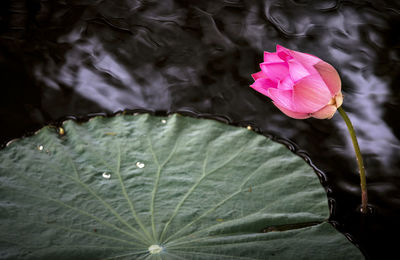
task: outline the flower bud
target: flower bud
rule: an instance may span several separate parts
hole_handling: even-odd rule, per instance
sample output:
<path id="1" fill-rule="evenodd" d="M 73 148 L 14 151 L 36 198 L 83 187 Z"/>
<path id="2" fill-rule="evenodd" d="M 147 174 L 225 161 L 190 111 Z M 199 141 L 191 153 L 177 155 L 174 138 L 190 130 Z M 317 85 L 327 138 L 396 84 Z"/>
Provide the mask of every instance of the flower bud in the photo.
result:
<path id="1" fill-rule="evenodd" d="M 322 119 L 329 119 L 334 115 L 338 107 L 342 106 L 343 98 L 341 91 L 341 81 L 338 72 L 329 64 L 315 56 L 308 54 L 290 50 L 277 44 L 275 53 L 264 52 L 264 62 L 260 64 L 261 71 L 251 75 L 255 81 L 251 87 L 262 94 L 267 96 L 272 99 L 274 105 L 288 116 L 297 119 L 305 119 L 311 117 Z"/>

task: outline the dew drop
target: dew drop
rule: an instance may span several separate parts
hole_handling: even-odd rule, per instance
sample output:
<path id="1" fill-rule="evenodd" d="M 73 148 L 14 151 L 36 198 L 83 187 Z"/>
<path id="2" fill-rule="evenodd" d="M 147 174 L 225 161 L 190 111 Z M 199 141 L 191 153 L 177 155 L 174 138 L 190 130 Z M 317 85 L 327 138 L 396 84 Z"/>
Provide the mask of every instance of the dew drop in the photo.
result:
<path id="1" fill-rule="evenodd" d="M 249 126 L 247 126 L 247 130 L 252 130 L 252 128 L 249 124 Z"/>
<path id="2" fill-rule="evenodd" d="M 164 118 L 163 120 L 162 118 L 161 123 L 166 124 L 167 122 Z"/>
<path id="3" fill-rule="evenodd" d="M 164 249 L 161 246 L 157 245 L 151 245 L 148 249 L 148 250 L 150 253 L 151 254 L 158 254 Z"/>
<path id="4" fill-rule="evenodd" d="M 104 177 L 102 178 L 109 179 L 111 178 L 111 174 L 106 172 L 103 172 L 102 176 Z"/>
<path id="5" fill-rule="evenodd" d="M 141 162 L 137 162 L 136 165 L 138 168 L 144 168 L 145 166 L 145 164 Z"/>
<path id="6" fill-rule="evenodd" d="M 40 146 L 39 145 L 37 149 L 40 151 L 41 151 L 45 148 L 41 145 Z"/>

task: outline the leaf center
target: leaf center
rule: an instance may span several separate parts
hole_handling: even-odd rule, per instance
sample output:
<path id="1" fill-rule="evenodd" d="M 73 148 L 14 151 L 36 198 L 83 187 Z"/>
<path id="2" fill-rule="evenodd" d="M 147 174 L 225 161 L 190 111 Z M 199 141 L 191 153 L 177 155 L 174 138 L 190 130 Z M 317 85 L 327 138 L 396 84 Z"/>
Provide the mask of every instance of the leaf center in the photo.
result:
<path id="1" fill-rule="evenodd" d="M 159 254 L 163 249 L 164 248 L 158 245 L 151 245 L 148 249 L 148 250 L 150 253 L 151 254 Z"/>

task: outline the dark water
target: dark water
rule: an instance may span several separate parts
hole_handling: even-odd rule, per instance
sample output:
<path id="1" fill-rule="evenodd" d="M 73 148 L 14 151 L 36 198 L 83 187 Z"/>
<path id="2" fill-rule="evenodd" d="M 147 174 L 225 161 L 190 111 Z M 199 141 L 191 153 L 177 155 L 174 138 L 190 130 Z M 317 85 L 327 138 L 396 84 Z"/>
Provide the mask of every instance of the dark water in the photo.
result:
<path id="1" fill-rule="evenodd" d="M 50 123 L 57 122 L 68 116 L 85 117 L 94 113 L 112 113 L 119 110 L 142 110 L 160 113 L 179 112 L 218 118 L 237 125 L 250 125 L 263 133 L 293 143 L 297 153 L 308 155 L 315 166 L 325 173 L 328 192 L 332 208 L 331 219 L 338 229 L 350 236 L 369 259 L 383 259 L 391 254 L 398 255 L 397 240 L 400 229 L 400 69 L 400 3 L 396 1 L 315 1 L 295 0 L 289 1 L 189 0 L 42 0 L 10 1 L 2 0 L 0 14 L 0 143 L 4 143 Z M 354 123 L 366 164 L 369 200 L 374 212 L 363 217 L 357 210 L 360 199 L 359 180 L 353 149 L 343 121 L 338 114 L 331 120 L 296 120 L 286 117 L 273 106 L 269 100 L 248 87 L 252 82 L 250 74 L 259 70 L 263 50 L 274 51 L 276 44 L 318 56 L 336 67 L 343 80 L 344 107 Z"/>

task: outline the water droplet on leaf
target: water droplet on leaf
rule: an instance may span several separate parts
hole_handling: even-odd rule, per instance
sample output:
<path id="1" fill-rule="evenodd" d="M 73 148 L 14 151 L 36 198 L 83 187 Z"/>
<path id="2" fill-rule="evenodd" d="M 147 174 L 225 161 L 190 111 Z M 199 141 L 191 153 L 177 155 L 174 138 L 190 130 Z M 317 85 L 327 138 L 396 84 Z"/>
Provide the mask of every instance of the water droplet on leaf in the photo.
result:
<path id="1" fill-rule="evenodd" d="M 165 124 L 167 122 L 164 118 L 163 120 L 162 118 L 161 123 Z"/>
<path id="2" fill-rule="evenodd" d="M 44 148 L 41 144 L 39 147 L 38 145 L 38 150 L 42 151 Z"/>
<path id="3" fill-rule="evenodd" d="M 111 174 L 106 172 L 103 172 L 102 176 L 104 177 L 102 178 L 109 179 L 111 178 Z"/>
<path id="4" fill-rule="evenodd" d="M 138 168 L 144 168 L 145 166 L 145 164 L 141 162 L 137 162 L 136 165 Z"/>

